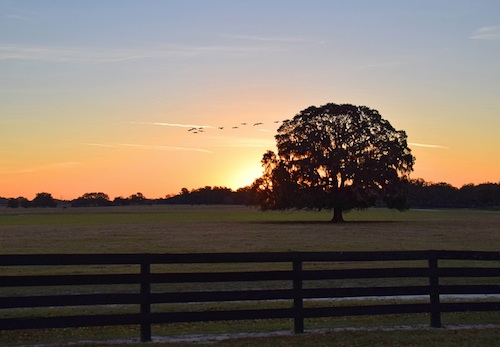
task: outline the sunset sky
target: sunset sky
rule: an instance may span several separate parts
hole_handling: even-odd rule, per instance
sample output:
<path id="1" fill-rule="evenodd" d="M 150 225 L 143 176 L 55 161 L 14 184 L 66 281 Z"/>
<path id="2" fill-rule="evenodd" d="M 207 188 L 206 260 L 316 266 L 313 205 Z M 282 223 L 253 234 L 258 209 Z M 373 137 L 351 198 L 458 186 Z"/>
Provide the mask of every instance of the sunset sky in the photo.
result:
<path id="1" fill-rule="evenodd" d="M 395 128 L 405 130 L 416 161 L 413 177 L 432 182 L 447 182 L 459 187 L 467 183 L 500 182 L 500 1 L 490 0 L 371 0 L 335 1 L 251 0 L 58 0 L 0 0 L 0 197 L 33 197 L 40 192 L 50 192 L 55 198 L 72 199 L 89 192 L 105 192 L 112 198 L 141 192 L 150 199 L 178 193 L 183 187 L 225 186 L 235 189 L 249 184 L 262 173 L 260 161 L 265 150 L 275 150 L 274 136 L 281 120 L 288 119 L 311 105 L 320 106 L 330 102 L 364 105 L 379 111 Z M 202 133 L 187 131 L 192 127 L 205 127 Z"/>

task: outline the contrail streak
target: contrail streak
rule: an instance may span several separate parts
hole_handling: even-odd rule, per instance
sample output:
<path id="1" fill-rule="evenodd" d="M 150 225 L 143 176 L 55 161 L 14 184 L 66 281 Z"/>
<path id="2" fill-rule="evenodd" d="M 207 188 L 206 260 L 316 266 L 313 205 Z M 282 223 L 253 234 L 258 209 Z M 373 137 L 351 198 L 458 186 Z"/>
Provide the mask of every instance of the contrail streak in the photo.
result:
<path id="1" fill-rule="evenodd" d="M 210 151 L 205 149 L 193 148 L 178 147 L 170 146 L 148 145 L 132 144 L 120 144 L 120 146 L 128 147 L 132 147 L 136 148 L 154 150 L 175 151 L 194 151 L 208 153 L 214 153 Z"/>
<path id="2" fill-rule="evenodd" d="M 207 153 L 213 153 L 213 152 L 205 149 L 195 148 L 180 147 L 170 146 L 152 145 L 132 144 L 108 144 L 90 143 L 86 143 L 83 145 L 93 146 L 113 148 L 128 147 L 151 150 L 174 151 L 191 151 Z"/>
<path id="3" fill-rule="evenodd" d="M 430 148 L 434 148 L 449 149 L 449 147 L 438 145 L 429 144 L 411 143 L 407 143 L 410 145 L 420 147 Z"/>
<path id="4" fill-rule="evenodd" d="M 153 122 L 129 122 L 132 124 L 143 124 L 148 125 L 167 126 L 174 127 L 193 128 L 213 128 L 213 126 L 205 125 L 182 124 L 177 123 L 173 123 Z"/>

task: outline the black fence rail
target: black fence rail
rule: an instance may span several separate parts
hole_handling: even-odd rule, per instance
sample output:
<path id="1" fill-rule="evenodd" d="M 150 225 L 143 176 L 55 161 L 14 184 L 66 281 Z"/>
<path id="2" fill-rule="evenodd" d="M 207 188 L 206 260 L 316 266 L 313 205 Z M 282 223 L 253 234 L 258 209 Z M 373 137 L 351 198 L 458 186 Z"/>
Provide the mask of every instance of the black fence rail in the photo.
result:
<path id="1" fill-rule="evenodd" d="M 142 341 L 151 341 L 151 325 L 178 322 L 268 319 L 292 319 L 294 333 L 303 333 L 305 318 L 418 313 L 429 313 L 431 327 L 441 327 L 441 312 L 500 311 L 500 252 L 450 251 L 392 251 L 388 252 L 315 252 L 175 254 L 90 254 L 0 255 L 0 330 L 126 325 L 140 325 Z M 213 302 L 235 304 L 222 309 L 202 306 Z M 442 298 L 449 295 L 460 295 L 461 301 L 443 302 Z M 339 299 L 350 300 L 358 298 L 364 299 L 354 304 L 337 304 Z M 83 312 L 81 307 L 100 307 L 97 311 Z M 389 302 L 369 300 L 372 298 L 394 299 Z M 38 308 L 38 314 L 21 308 Z M 254 308 L 253 303 L 265 303 L 258 308 Z M 115 309 L 129 307 L 125 312 Z"/>

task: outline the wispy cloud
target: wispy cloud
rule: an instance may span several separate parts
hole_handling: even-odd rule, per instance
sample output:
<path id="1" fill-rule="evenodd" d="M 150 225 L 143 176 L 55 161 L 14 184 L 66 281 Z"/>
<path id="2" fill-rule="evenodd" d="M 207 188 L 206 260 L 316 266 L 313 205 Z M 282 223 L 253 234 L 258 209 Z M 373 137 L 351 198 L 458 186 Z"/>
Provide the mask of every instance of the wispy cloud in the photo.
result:
<path id="1" fill-rule="evenodd" d="M 132 144 L 131 144 L 121 144 L 121 146 L 128 147 L 132 147 L 142 149 L 152 150 L 173 151 L 193 151 L 207 153 L 212 153 L 214 152 L 205 149 L 191 148 L 180 147 L 170 146 L 148 145 Z"/>
<path id="2" fill-rule="evenodd" d="M 250 137 L 236 137 L 232 136 L 226 136 L 220 137 L 218 136 L 208 137 L 208 140 L 212 141 L 213 146 L 223 148 L 267 148 L 275 146 L 275 142 L 271 139 L 260 138 Z"/>
<path id="3" fill-rule="evenodd" d="M 238 55 L 242 53 L 275 50 L 271 47 L 247 46 L 190 46 L 168 45 L 161 47 L 123 47 L 117 48 L 97 47 L 35 46 L 6 44 L 0 45 L 0 60 L 32 60 L 58 63 L 63 62 L 68 63 L 91 64 L 109 63 L 125 61 L 173 57 L 183 57 L 196 56 L 202 54 L 233 53 Z"/>
<path id="4" fill-rule="evenodd" d="M 84 145 L 89 146 L 105 147 L 114 148 L 128 147 L 147 150 L 173 151 L 192 151 L 206 153 L 213 153 L 213 152 L 205 149 L 195 148 L 183 147 L 169 146 L 153 145 L 131 144 L 123 143 L 125 144 L 113 144 L 91 143 L 84 143 Z"/>
<path id="5" fill-rule="evenodd" d="M 9 14 L 2 17 L 13 20 L 24 21 L 30 21 L 30 19 L 26 17 L 13 14 Z"/>
<path id="6" fill-rule="evenodd" d="M 159 58 L 176 55 L 189 55 L 196 54 L 195 51 L 182 50 L 173 48 L 155 49 L 146 49 L 138 47 L 134 48 L 113 48 L 91 47 L 68 47 L 46 46 L 8 45 L 0 45 L 0 60 L 34 60 L 52 62 L 91 63 L 102 63 L 113 62 L 151 58 Z"/>
<path id="7" fill-rule="evenodd" d="M 109 148 L 117 148 L 120 146 L 116 145 L 109 144 L 93 143 L 86 143 L 83 145 L 90 146 L 104 147 Z"/>
<path id="8" fill-rule="evenodd" d="M 266 148 L 275 146 L 275 141 L 262 139 L 254 139 L 248 138 L 250 139 L 239 139 L 235 141 L 233 141 L 228 145 L 231 147 L 259 147 Z"/>
<path id="9" fill-rule="evenodd" d="M 472 39 L 489 40 L 500 40 L 500 25 L 496 25 L 498 26 L 493 26 L 481 27 L 475 30 L 475 31 L 470 38 Z"/>
<path id="10" fill-rule="evenodd" d="M 0 171 L 0 174 L 14 174 L 29 173 L 49 170 L 58 169 L 62 169 L 69 168 L 77 166 L 82 165 L 81 163 L 77 162 L 69 161 L 71 162 L 61 162 L 51 163 L 44 165 L 26 168 L 8 170 Z"/>
<path id="11" fill-rule="evenodd" d="M 411 142 L 407 144 L 418 147 L 432 148 L 445 149 L 449 149 L 449 147 L 438 145 L 430 144 L 412 143 Z"/>
<path id="12" fill-rule="evenodd" d="M 255 41 L 267 42 L 282 43 L 309 43 L 324 44 L 326 41 L 319 40 L 315 40 L 310 38 L 298 37 L 287 37 L 267 36 L 245 35 L 223 34 L 222 37 L 224 37 L 242 40 Z"/>
<path id="13" fill-rule="evenodd" d="M 386 68 L 390 68 L 408 65 L 417 63 L 421 61 L 421 57 L 413 55 L 392 55 L 389 57 L 380 56 L 378 57 L 370 57 L 370 59 L 366 59 L 365 57 L 360 57 L 357 59 L 350 61 L 348 66 L 345 66 L 344 69 L 355 70 L 382 69 Z"/>
<path id="14" fill-rule="evenodd" d="M 213 128 L 213 126 L 208 125 L 204 125 L 184 124 L 174 123 L 154 122 L 128 122 L 131 124 L 138 124 L 151 125 L 164 126 L 173 127 L 192 128 Z"/>

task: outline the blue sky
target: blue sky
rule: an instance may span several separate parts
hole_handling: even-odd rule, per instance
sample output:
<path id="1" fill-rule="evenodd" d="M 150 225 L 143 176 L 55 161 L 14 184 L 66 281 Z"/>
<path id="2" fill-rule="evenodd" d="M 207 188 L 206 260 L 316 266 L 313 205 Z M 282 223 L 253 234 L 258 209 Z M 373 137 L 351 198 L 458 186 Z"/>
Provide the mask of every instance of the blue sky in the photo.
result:
<path id="1" fill-rule="evenodd" d="M 398 129 L 405 130 L 417 161 L 413 177 L 435 182 L 444 181 L 457 185 L 500 180 L 500 141 L 497 132 L 500 127 L 500 1 L 176 1 L 92 1 L 12 1 L 0 0 L 0 192 L 0 196 L 32 196 L 39 191 L 48 191 L 59 197 L 73 198 L 91 191 L 104 191 L 113 196 L 126 196 L 140 191 L 150 198 L 207 185 L 221 185 L 236 188 L 250 183 L 260 172 L 261 155 L 273 146 L 277 121 L 289 118 L 311 105 L 319 106 L 329 102 L 363 105 L 376 109 Z M 187 131 L 191 125 L 206 127 L 204 133 L 194 134 Z"/>

